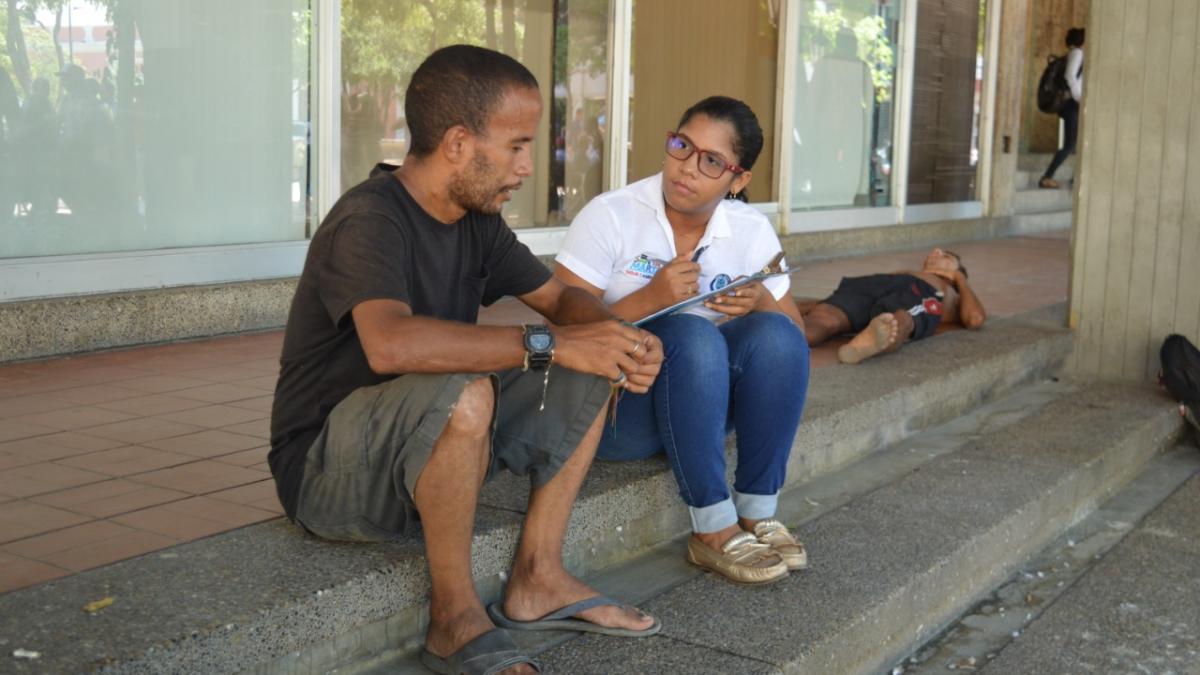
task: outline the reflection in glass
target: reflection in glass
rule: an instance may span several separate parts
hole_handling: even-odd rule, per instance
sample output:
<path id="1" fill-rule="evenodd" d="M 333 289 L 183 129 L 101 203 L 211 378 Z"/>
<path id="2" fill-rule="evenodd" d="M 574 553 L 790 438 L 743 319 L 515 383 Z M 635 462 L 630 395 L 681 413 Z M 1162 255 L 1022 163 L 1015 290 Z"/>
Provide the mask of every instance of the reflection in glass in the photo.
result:
<path id="1" fill-rule="evenodd" d="M 0 225 L 6 232 L 0 244 L 0 257 L 55 255 L 303 239 L 308 216 L 310 0 L 203 0 L 10 0 L 0 7 L 0 25 L 12 27 L 0 64 Z"/>
<path id="2" fill-rule="evenodd" d="M 986 4 L 980 0 L 924 0 L 918 5 L 913 76 L 913 94 L 907 195 L 909 204 L 942 203 L 968 201 L 976 198 L 979 130 L 978 126 L 982 83 Z"/>
<path id="3" fill-rule="evenodd" d="M 504 216 L 511 227 L 565 224 L 584 203 L 602 190 L 605 113 L 607 109 L 607 41 L 609 0 L 433 0 L 405 3 L 397 0 L 342 0 L 341 187 L 343 191 L 365 179 L 377 161 L 401 164 L 407 154 L 408 136 L 404 113 L 404 93 L 411 74 L 430 52 L 450 44 L 470 44 L 488 47 L 515 57 L 531 70 L 540 83 L 545 107 L 535 147 L 535 174 L 505 207 Z"/>
<path id="4" fill-rule="evenodd" d="M 804 0 L 800 3 L 799 72 L 794 88 L 795 116 L 793 138 L 792 209 L 887 206 L 891 203 L 891 172 L 896 43 L 901 0 Z"/>

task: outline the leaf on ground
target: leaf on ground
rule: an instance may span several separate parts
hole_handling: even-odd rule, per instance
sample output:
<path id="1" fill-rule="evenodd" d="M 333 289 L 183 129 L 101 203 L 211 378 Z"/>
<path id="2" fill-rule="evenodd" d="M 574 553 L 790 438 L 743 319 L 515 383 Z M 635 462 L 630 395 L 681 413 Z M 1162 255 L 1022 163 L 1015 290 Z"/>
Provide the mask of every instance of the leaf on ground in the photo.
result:
<path id="1" fill-rule="evenodd" d="M 88 613 L 94 614 L 112 605 L 115 601 L 114 597 L 110 596 L 84 605 L 82 609 Z"/>

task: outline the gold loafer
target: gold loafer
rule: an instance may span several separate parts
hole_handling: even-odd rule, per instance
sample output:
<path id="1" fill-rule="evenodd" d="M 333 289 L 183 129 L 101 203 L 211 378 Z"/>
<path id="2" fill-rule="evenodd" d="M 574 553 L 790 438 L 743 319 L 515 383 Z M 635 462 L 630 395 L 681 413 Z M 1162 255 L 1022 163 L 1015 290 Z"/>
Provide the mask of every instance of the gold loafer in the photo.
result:
<path id="1" fill-rule="evenodd" d="M 803 545 L 780 521 L 772 519 L 757 522 L 754 532 L 758 542 L 769 546 L 786 564 L 789 570 L 799 570 L 807 568 L 808 564 L 807 554 Z"/>
<path id="2" fill-rule="evenodd" d="M 691 564 L 717 573 L 736 583 L 751 585 L 771 583 L 788 575 L 787 563 L 766 544 L 760 543 L 754 534 L 747 532 L 740 532 L 724 543 L 720 552 L 707 546 L 694 536 L 688 539 L 688 560 Z"/>

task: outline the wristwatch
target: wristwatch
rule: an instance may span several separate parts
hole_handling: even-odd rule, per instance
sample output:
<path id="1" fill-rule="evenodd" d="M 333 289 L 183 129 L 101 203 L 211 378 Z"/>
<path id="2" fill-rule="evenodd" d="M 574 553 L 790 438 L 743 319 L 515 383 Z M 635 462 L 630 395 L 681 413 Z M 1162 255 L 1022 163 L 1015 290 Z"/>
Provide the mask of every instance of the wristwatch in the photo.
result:
<path id="1" fill-rule="evenodd" d="M 544 370 L 551 364 L 555 344 L 554 335 L 547 326 L 539 324 L 526 324 L 524 328 L 524 345 L 526 352 L 524 370 Z"/>

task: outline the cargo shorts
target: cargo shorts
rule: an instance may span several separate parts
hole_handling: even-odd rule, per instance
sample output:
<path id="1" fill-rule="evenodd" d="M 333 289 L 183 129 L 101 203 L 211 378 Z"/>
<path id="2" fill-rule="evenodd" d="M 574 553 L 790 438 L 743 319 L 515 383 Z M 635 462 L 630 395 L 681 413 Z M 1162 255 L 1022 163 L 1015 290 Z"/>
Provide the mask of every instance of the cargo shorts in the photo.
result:
<path id="1" fill-rule="evenodd" d="M 405 535 L 418 518 L 413 498 L 416 484 L 466 385 L 484 376 L 491 379 L 496 395 L 492 424 L 492 450 L 488 479 L 503 469 L 530 478 L 535 489 L 549 482 L 566 462 L 603 409 L 612 389 L 607 379 L 553 366 L 547 388 L 543 393 L 544 372 L 515 369 L 492 374 L 407 374 L 378 385 L 357 389 L 335 406 L 308 452 L 297 504 L 296 521 L 315 535 L 332 540 L 357 541 L 390 541 Z"/>

